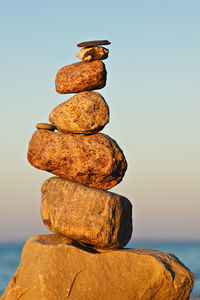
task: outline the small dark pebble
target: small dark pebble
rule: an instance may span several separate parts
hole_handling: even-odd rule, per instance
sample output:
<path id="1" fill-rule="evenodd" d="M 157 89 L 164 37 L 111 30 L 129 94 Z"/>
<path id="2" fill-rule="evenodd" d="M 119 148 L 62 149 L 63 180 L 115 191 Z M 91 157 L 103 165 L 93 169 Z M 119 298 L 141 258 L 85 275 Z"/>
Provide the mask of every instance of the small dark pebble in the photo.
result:
<path id="1" fill-rule="evenodd" d="M 38 123 L 36 126 L 37 129 L 42 130 L 40 129 L 45 130 L 55 131 L 56 127 L 54 125 L 47 123 Z"/>

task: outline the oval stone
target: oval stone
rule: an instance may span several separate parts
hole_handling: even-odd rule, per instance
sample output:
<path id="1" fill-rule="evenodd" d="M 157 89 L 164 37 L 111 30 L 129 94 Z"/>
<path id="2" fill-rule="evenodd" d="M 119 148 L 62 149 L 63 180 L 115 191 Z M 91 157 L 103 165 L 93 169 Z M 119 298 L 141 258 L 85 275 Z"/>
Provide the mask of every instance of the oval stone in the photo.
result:
<path id="1" fill-rule="evenodd" d="M 56 76 L 55 84 L 57 92 L 62 94 L 73 93 L 77 93 L 83 91 L 88 91 L 103 88 L 106 84 L 106 77 L 107 73 L 104 64 L 99 60 L 95 61 L 90 62 L 84 61 L 72 64 L 64 67 L 59 70 Z"/>
<path id="2" fill-rule="evenodd" d="M 127 168 L 127 163 L 123 153 L 115 141 L 108 136 L 100 133 L 92 135 L 64 134 L 60 132 L 53 132 L 45 130 L 37 130 L 33 135 L 29 143 L 28 158 L 30 164 L 39 169 L 47 171 L 64 178 L 93 187 L 101 189 L 110 189 L 121 181 Z"/>
<path id="3" fill-rule="evenodd" d="M 64 179 L 57 177 L 53 177 L 46 180 L 42 186 L 41 216 L 45 225 L 50 231 L 64 235 L 68 238 L 80 244 L 85 245 L 90 247 L 107 249 L 124 247 L 130 239 L 132 234 L 132 206 L 129 200 L 121 195 L 93 188 Z"/>
<path id="4" fill-rule="evenodd" d="M 49 121 L 61 132 L 68 133 L 78 133 L 89 134 L 96 133 L 102 130 L 109 121 L 109 109 L 107 104 L 104 99 L 99 93 L 90 91 L 82 92 L 75 95 L 68 100 L 54 108 L 49 117 Z"/>

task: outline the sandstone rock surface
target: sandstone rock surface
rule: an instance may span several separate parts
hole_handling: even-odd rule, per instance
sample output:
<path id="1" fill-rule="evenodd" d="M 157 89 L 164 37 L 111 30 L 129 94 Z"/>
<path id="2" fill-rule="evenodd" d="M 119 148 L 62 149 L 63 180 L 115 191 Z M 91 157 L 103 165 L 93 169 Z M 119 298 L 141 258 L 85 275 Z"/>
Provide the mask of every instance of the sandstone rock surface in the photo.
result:
<path id="1" fill-rule="evenodd" d="M 92 135 L 66 134 L 59 132 L 53 132 L 45 130 L 37 130 L 33 135 L 29 143 L 28 158 L 30 164 L 39 169 L 47 171 L 64 178 L 100 189 L 109 189 L 111 188 L 121 181 L 125 173 L 127 166 L 126 160 L 121 149 L 119 147 L 114 140 L 112 140 L 109 136 L 100 133 Z"/>
<path id="2" fill-rule="evenodd" d="M 3 295 L 1 300 L 34 300 L 38 299 L 43 300 L 65 300 L 69 299 L 74 300 L 137 300 L 184 300 L 188 299 L 193 285 L 193 275 L 175 256 L 170 254 L 153 250 L 143 249 L 126 249 L 101 253 L 93 253 L 78 247 L 67 244 L 69 241 L 63 237 L 55 235 L 43 235 L 30 238 L 25 245 L 22 254 L 21 262 L 15 274 Z"/>
<path id="3" fill-rule="evenodd" d="M 60 69 L 57 73 L 55 83 L 56 87 L 56 91 L 61 94 L 74 93 L 91 90 L 99 89 L 103 88 L 106 84 L 106 77 L 107 73 L 104 64 L 99 60 L 95 61 L 90 62 L 84 61 L 68 65 Z"/>
<path id="4" fill-rule="evenodd" d="M 96 248 L 121 248 L 125 246 L 131 238 L 132 232 L 132 205 L 128 199 L 120 195 L 102 190 L 96 189 L 57 177 L 52 177 L 45 181 L 42 186 L 42 190 L 41 213 L 44 224 L 50 231 L 64 235 L 73 240 L 83 245 L 90 246 Z"/>
<path id="5" fill-rule="evenodd" d="M 103 47 L 87 47 L 79 50 L 76 55 L 79 59 L 86 61 L 101 60 L 103 60 L 107 58 L 108 56 L 109 50 Z"/>
<path id="6" fill-rule="evenodd" d="M 109 122 L 109 109 L 107 104 L 104 99 L 99 93 L 90 91 L 84 91 L 86 92 L 81 92 L 75 95 L 68 100 L 62 103 L 52 110 L 49 116 L 49 121 L 61 132 L 67 133 L 69 132 L 74 133 L 78 133 L 89 134 L 96 133 L 103 129 L 105 125 Z"/>

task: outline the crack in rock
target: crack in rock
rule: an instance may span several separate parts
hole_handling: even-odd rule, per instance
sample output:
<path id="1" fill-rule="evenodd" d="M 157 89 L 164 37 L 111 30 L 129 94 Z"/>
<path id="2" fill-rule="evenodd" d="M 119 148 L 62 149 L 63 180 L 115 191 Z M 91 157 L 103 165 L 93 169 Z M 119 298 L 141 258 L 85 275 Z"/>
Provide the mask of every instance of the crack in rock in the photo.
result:
<path id="1" fill-rule="evenodd" d="M 73 287 L 78 276 L 83 270 L 80 271 L 75 275 L 73 280 L 70 286 L 69 291 L 67 297 L 68 298 L 69 298 Z"/>

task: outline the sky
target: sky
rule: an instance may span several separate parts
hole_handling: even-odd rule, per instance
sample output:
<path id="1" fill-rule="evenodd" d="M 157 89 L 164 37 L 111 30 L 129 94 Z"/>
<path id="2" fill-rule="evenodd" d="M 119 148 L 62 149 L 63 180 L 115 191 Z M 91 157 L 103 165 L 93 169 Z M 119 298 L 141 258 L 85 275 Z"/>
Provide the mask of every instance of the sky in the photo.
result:
<path id="1" fill-rule="evenodd" d="M 128 169 L 122 182 L 110 190 L 128 198 L 133 205 L 133 239 L 164 240 L 200 240 L 200 192 L 199 185 L 200 161 L 199 157 L 200 145 L 199 123 L 200 101 L 200 88 L 199 84 L 200 70 L 200 0 L 175 0 L 163 1 L 157 0 L 125 1 L 81 1 L 47 0 L 41 1 L 9 0 L 0 2 L 0 34 L 1 38 L 0 73 L 1 128 L 0 137 L 1 143 L 0 152 L 1 176 L 0 201 L 0 242 L 11 241 L 25 241 L 31 236 L 49 232 L 44 227 L 40 214 L 41 185 L 52 174 L 33 168 L 26 159 L 28 144 L 38 122 L 48 122 L 48 117 L 52 109 L 74 95 L 61 95 L 55 92 L 55 76 L 60 67 L 80 61 L 76 58 L 77 44 L 83 41 L 103 39 L 109 40 L 109 58 L 104 61 L 108 73 L 106 87 L 98 91 L 106 100 L 110 108 L 110 122 L 102 131 L 115 139 L 125 154 L 128 164 Z"/>

